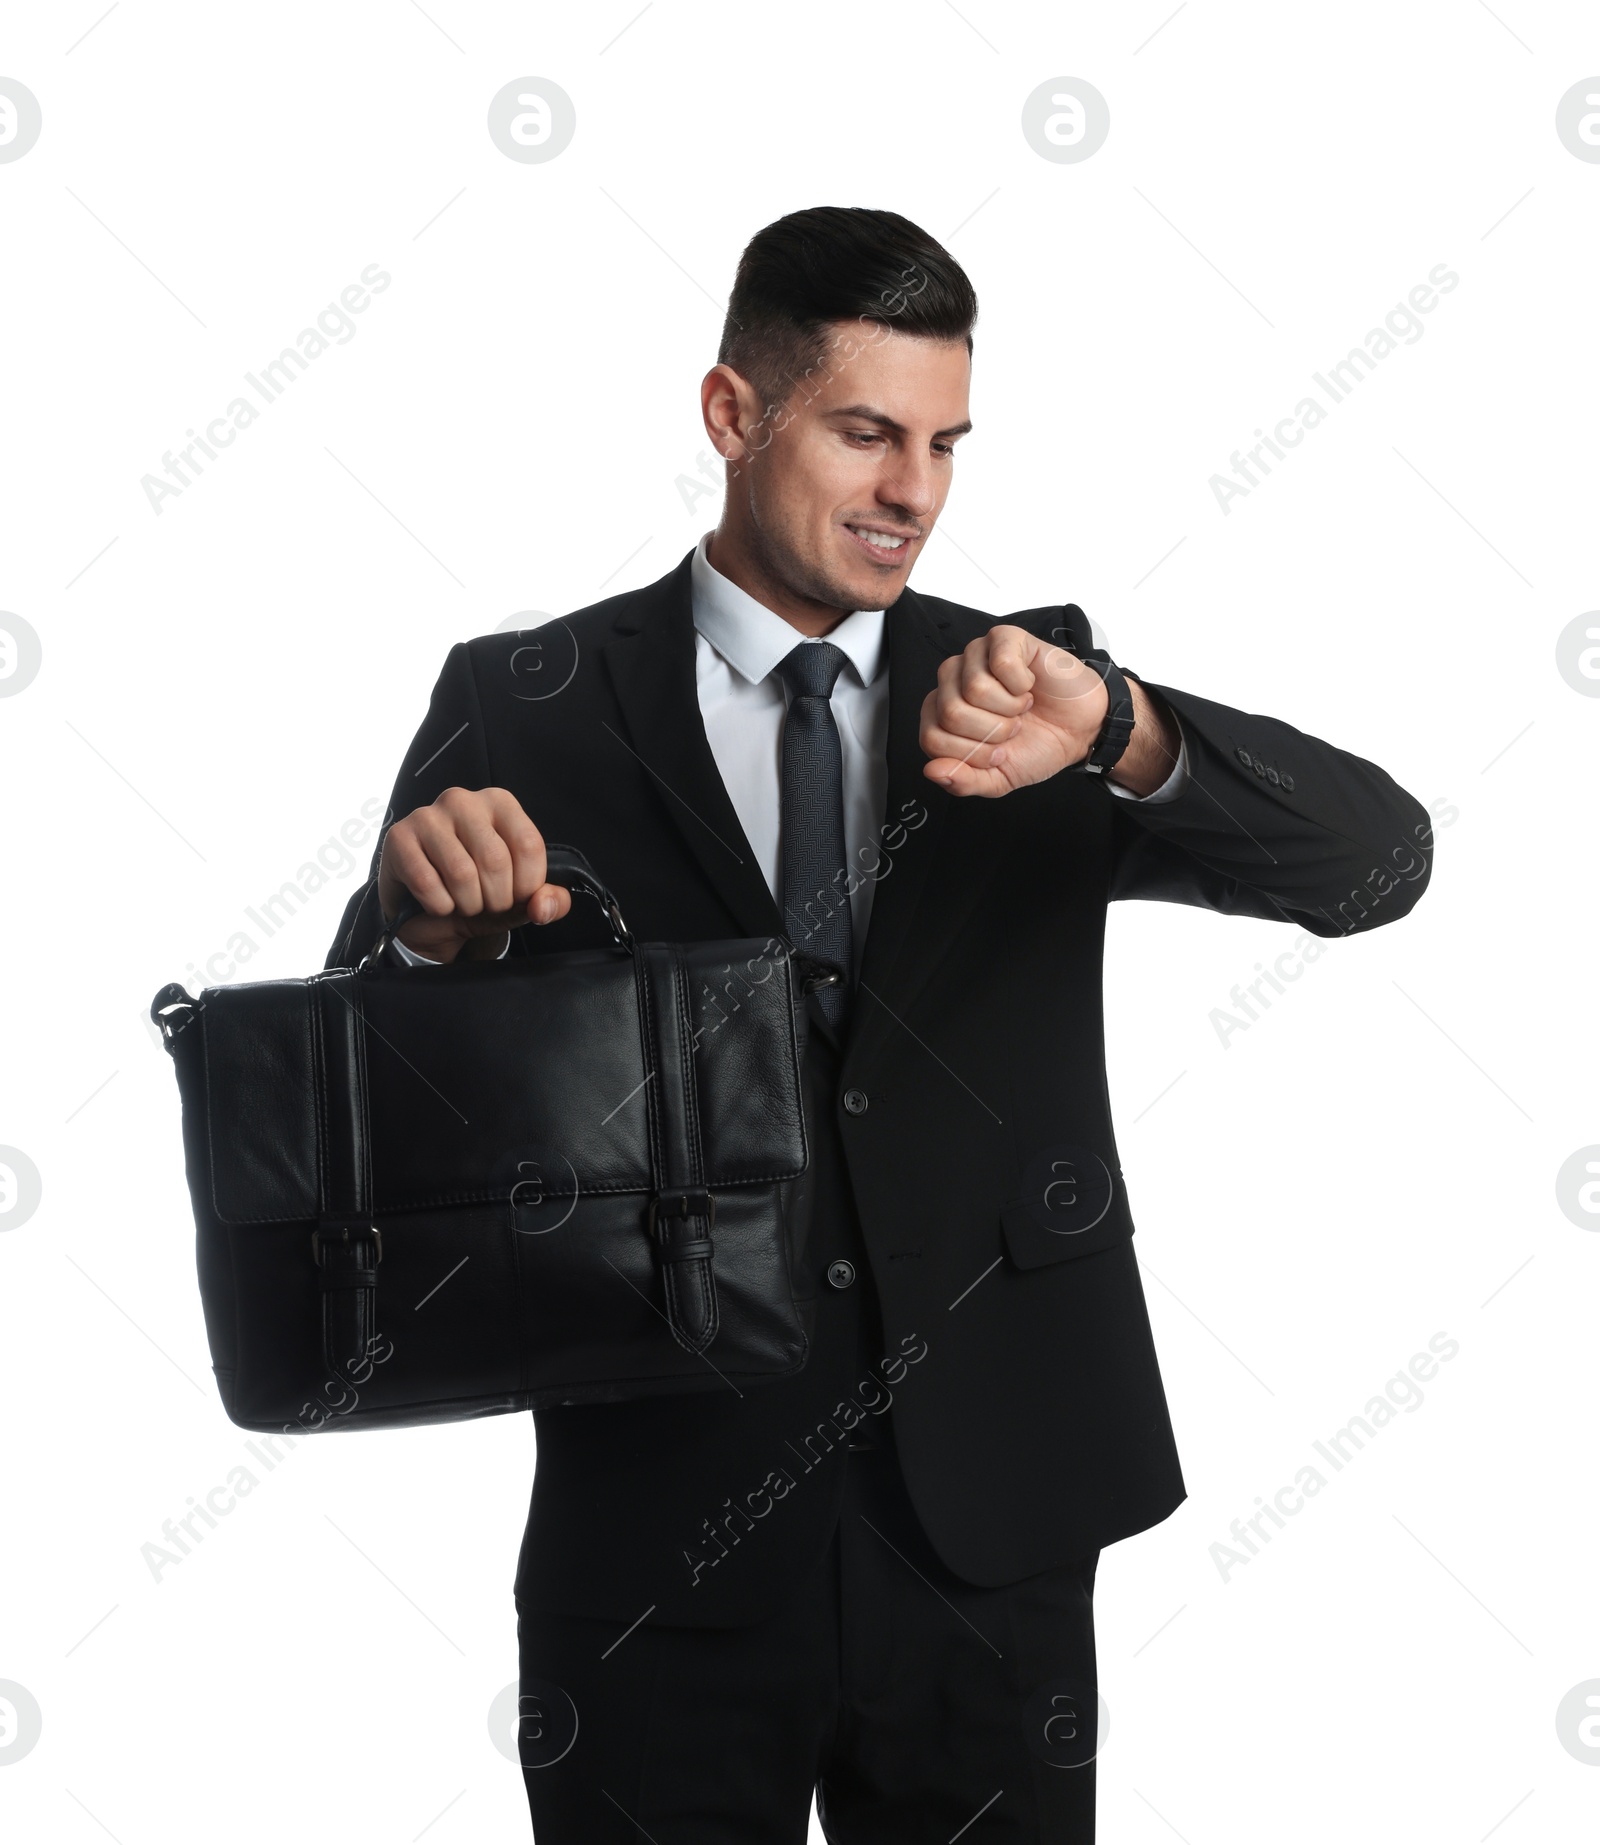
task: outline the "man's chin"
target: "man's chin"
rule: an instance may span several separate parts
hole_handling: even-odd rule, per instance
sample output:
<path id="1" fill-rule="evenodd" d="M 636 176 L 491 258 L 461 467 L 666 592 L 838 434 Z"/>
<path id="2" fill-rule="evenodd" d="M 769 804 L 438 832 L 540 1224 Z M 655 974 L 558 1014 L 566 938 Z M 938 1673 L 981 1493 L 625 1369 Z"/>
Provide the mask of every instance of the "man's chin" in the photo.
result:
<path id="1" fill-rule="evenodd" d="M 875 567 L 870 563 L 835 551 L 828 555 L 804 557 L 796 553 L 772 557 L 773 572 L 795 594 L 847 614 L 858 610 L 886 610 L 898 599 L 904 589 L 910 563 L 889 568 Z"/>
<path id="2" fill-rule="evenodd" d="M 910 567 L 909 562 L 889 568 L 876 568 L 851 561 L 850 568 L 831 570 L 830 591 L 825 600 L 845 610 L 885 610 L 898 600 L 905 586 Z"/>
<path id="3" fill-rule="evenodd" d="M 891 587 L 880 582 L 870 585 L 860 585 L 853 591 L 845 590 L 832 599 L 836 605 L 847 613 L 859 611 L 885 611 L 899 599 L 903 584 Z"/>

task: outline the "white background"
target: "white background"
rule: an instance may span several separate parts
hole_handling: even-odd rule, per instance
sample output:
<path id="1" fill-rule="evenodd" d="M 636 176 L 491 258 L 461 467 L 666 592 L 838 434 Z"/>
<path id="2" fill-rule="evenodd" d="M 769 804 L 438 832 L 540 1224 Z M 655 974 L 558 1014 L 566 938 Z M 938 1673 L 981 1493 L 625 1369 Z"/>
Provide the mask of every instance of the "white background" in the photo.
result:
<path id="1" fill-rule="evenodd" d="M 557 614 L 662 576 L 716 518 L 682 489 L 705 445 L 696 402 L 742 243 L 773 217 L 818 202 L 893 207 L 949 243 L 980 294 L 971 434 L 917 586 L 995 612 L 1075 599 L 1144 676 L 1287 721 L 1379 762 L 1437 814 L 1437 868 L 1413 917 L 1329 950 L 1225 1046 L 1210 1015 L 1296 938 L 1286 927 L 1149 904 L 1113 910 L 1107 968 L 1110 1079 L 1151 1308 L 1191 1496 L 1168 1521 L 1104 1554 L 1096 1604 L 1110 1736 L 1100 1758 L 1101 1837 L 1114 1842 L 1425 1837 L 1515 1845 L 1592 1836 L 1600 1775 L 1560 1746 L 1557 1703 L 1600 1670 L 1594 1575 L 1595 1236 L 1557 1207 L 1556 1171 L 1600 1134 L 1593 1080 L 1593 702 L 1557 673 L 1557 636 L 1600 599 L 1593 570 L 1599 174 L 1557 139 L 1557 99 L 1600 69 L 1594 9 L 1550 0 L 1130 5 L 525 6 L 450 1 L 229 6 L 89 2 L 12 11 L 0 66 L 41 101 L 39 144 L 0 173 L 4 395 L 0 601 L 42 637 L 38 679 L 0 707 L 8 902 L 0 1138 L 37 1164 L 43 1203 L 0 1238 L 1 1675 L 38 1699 L 43 1739 L 0 1774 L 0 1823 L 14 1840 L 515 1840 L 528 1834 L 519 1772 L 490 1745 L 488 1706 L 517 1673 L 511 1585 L 535 1454 L 529 1418 L 306 1442 L 157 1582 L 140 1549 L 247 1457 L 208 1375 L 172 1072 L 141 1018 L 157 986 L 197 969 L 391 780 L 449 645 L 528 609 Z M 139 484 L 373 262 L 393 283 L 305 375 L 159 516 Z M 1324 424 L 1224 515 L 1208 484 L 1441 262 L 1460 283 Z M 1211 1551 L 1441 1331 L 1460 1348 L 1407 1410 L 1226 1581 Z M 489 97 L 523 75 L 554 79 L 577 106 L 572 145 L 548 165 L 508 161 L 485 132 Z M 1020 132 L 1023 99 L 1067 74 L 1109 99 L 1110 138 L 1080 165 L 1042 160 Z M 370 845 L 249 962 L 251 978 L 314 971 Z"/>

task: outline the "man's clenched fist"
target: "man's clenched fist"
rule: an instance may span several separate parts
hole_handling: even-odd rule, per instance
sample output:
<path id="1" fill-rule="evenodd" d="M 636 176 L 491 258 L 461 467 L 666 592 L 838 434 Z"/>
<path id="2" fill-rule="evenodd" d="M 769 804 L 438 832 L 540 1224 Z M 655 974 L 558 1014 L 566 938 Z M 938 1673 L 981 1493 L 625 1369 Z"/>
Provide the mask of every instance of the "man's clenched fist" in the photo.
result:
<path id="1" fill-rule="evenodd" d="M 996 796 L 1049 778 L 1087 755 L 1105 719 L 1109 698 L 1102 678 L 1068 650 L 1040 640 L 1020 626 L 998 624 L 940 665 L 937 688 L 928 694 L 921 713 L 920 744 L 929 758 L 923 773 L 956 795 Z M 1128 680 L 1137 722 L 1128 746 L 1109 777 L 1140 795 L 1160 787 L 1178 756 L 1178 737 L 1171 720 L 1132 679 Z"/>
<path id="2" fill-rule="evenodd" d="M 472 791 L 454 787 L 389 827 L 379 867 L 378 892 L 383 915 L 392 918 L 409 890 L 428 913 L 404 924 L 398 939 L 418 953 L 440 961 L 453 961 L 460 953 L 472 958 L 498 955 L 509 929 L 525 922 L 548 923 L 568 914 L 572 895 L 565 887 L 547 883 L 545 840 L 510 792 L 497 788 Z"/>

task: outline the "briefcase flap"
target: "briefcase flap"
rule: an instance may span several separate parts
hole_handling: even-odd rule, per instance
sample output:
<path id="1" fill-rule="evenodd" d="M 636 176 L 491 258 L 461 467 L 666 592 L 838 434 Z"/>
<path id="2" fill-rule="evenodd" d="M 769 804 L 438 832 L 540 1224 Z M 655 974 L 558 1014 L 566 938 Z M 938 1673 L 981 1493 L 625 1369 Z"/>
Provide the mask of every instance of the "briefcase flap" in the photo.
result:
<path id="1" fill-rule="evenodd" d="M 633 958 L 608 948 L 435 968 L 389 968 L 207 989 L 201 1007 L 212 1201 L 219 1220 L 234 1224 L 312 1221 L 338 1197 L 351 1160 L 349 1122 L 368 1124 L 373 1216 L 470 1203 L 652 1190 L 649 1111 L 657 1084 L 647 1079 Z M 749 1186 L 794 1178 L 806 1169 L 795 974 L 788 956 L 765 938 L 679 945 L 685 1018 L 673 1037 L 688 1060 L 675 1085 L 697 1129 L 707 1187 Z M 683 1123 L 682 1107 L 658 1115 L 658 1134 Z"/>

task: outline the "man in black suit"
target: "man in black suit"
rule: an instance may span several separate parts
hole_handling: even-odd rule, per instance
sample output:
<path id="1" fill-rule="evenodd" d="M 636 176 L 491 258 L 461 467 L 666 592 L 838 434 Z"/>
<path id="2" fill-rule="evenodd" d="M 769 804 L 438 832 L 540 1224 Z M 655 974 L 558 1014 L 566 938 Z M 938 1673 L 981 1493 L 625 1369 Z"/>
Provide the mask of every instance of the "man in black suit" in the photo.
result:
<path id="1" fill-rule="evenodd" d="M 794 1283 L 811 1346 L 800 1373 L 740 1391 L 539 1410 L 533 1498 L 516 1580 L 524 1696 L 523 1761 L 536 1835 L 546 1845 L 802 1845 L 812 1794 L 831 1841 L 1091 1841 L 1097 1704 L 1091 1597 L 1099 1550 L 1166 1517 L 1185 1496 L 1138 1274 L 1104 1077 L 1101 949 L 1108 900 L 1140 896 L 1284 922 L 1332 938 L 1403 916 L 1427 884 L 1432 842 L 1427 812 L 1379 768 L 1285 724 L 1118 672 L 1072 604 L 994 619 L 906 583 L 946 499 L 966 414 L 976 297 L 949 253 L 896 213 L 817 207 L 761 230 L 741 258 L 717 363 L 701 386 L 706 430 L 728 467 L 718 527 L 661 580 L 520 635 L 488 635 L 452 648 L 398 779 L 370 879 L 349 905 L 328 964 L 351 964 L 411 891 L 426 911 L 400 931 L 403 961 L 525 955 L 606 944 L 603 919 L 546 879 L 545 839 L 578 845 L 616 891 L 636 936 L 665 941 L 783 934 L 840 969 L 840 986 L 814 992 L 805 1095 L 813 1148 Z"/>

